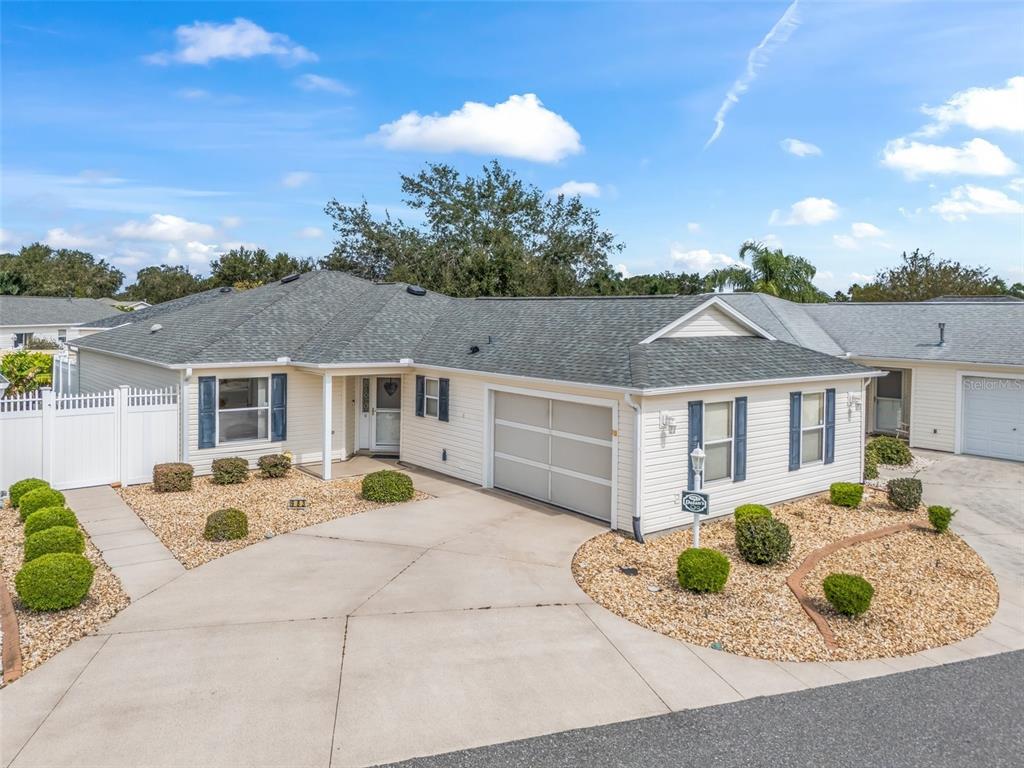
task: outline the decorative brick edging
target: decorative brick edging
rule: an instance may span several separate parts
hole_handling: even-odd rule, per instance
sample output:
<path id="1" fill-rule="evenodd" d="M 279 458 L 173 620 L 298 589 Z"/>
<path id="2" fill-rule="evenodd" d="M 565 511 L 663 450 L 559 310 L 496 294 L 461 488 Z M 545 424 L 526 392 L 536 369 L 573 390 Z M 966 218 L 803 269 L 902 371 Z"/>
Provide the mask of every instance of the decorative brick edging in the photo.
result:
<path id="1" fill-rule="evenodd" d="M 823 558 L 843 548 L 900 532 L 912 530 L 929 531 L 928 527 L 912 522 L 905 522 L 844 538 L 815 550 L 809 554 L 787 579 L 787 584 L 805 612 L 817 628 L 829 650 L 836 650 L 838 646 L 833 633 L 825 619 L 814 607 L 809 596 L 802 586 L 803 580 Z"/>
<path id="2" fill-rule="evenodd" d="M 21 676 L 23 671 L 20 644 L 20 638 L 17 619 L 13 606 L 12 599 L 4 578 L 0 576 L 0 628 L 3 634 L 2 651 L 3 680 L 5 684 L 13 682 Z"/>

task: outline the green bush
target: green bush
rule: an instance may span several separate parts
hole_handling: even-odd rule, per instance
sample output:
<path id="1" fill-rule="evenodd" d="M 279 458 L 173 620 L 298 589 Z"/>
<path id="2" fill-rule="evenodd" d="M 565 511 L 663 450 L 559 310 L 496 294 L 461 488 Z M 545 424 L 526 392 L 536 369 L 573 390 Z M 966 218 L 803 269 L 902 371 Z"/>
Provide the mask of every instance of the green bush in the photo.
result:
<path id="1" fill-rule="evenodd" d="M 719 551 L 708 548 L 691 548 L 683 551 L 679 556 L 677 562 L 677 577 L 681 587 L 694 592 L 709 593 L 717 593 L 723 590 L 730 572 L 730 563 L 727 557 Z"/>
<path id="2" fill-rule="evenodd" d="M 735 543 L 740 553 L 747 562 L 759 565 L 773 565 L 786 561 L 789 557 L 792 545 L 790 530 L 786 524 L 773 518 L 757 517 L 736 522 Z"/>
<path id="3" fill-rule="evenodd" d="M 48 387 L 52 385 L 53 356 L 44 352 L 34 352 L 24 349 L 0 357 L 0 374 L 7 378 L 9 384 L 7 395 L 12 396 L 34 391 L 42 387 Z"/>
<path id="4" fill-rule="evenodd" d="M 888 482 L 887 487 L 888 497 L 891 503 L 902 510 L 913 511 L 920 505 L 922 493 L 922 482 L 915 478 L 894 478 Z"/>
<path id="5" fill-rule="evenodd" d="M 766 506 L 758 504 L 745 504 L 737 507 L 734 511 L 734 518 L 737 523 L 741 520 L 759 518 L 772 518 L 772 511 Z"/>
<path id="6" fill-rule="evenodd" d="M 21 497 L 29 491 L 39 488 L 47 488 L 51 486 L 46 481 L 36 478 L 26 478 L 12 484 L 9 489 L 9 495 L 12 507 L 18 507 Z"/>
<path id="7" fill-rule="evenodd" d="M 249 478 L 248 460 L 239 457 L 215 459 L 212 463 L 212 483 L 222 485 L 243 483 Z"/>
<path id="8" fill-rule="evenodd" d="M 153 490 L 158 493 L 186 491 L 191 490 L 194 473 L 192 465 L 185 463 L 162 463 L 153 466 Z"/>
<path id="9" fill-rule="evenodd" d="M 928 514 L 929 520 L 934 529 L 939 533 L 943 533 L 948 530 L 952 517 L 957 513 L 946 506 L 933 505 L 928 507 Z"/>
<path id="10" fill-rule="evenodd" d="M 365 476 L 362 481 L 361 493 L 364 499 L 375 502 L 387 503 L 402 502 L 411 499 L 414 493 L 412 480 L 407 474 L 393 470 L 381 470 Z"/>
<path id="11" fill-rule="evenodd" d="M 906 443 L 894 437 L 888 436 L 878 436 L 869 442 L 867 448 L 880 464 L 904 466 L 911 463 L 912 457 L 910 450 Z"/>
<path id="12" fill-rule="evenodd" d="M 83 534 L 77 527 L 63 526 L 54 526 L 32 534 L 26 538 L 24 545 L 24 562 L 29 562 L 43 555 L 59 552 L 68 552 L 74 554 L 83 554 L 85 547 L 85 539 Z"/>
<path id="13" fill-rule="evenodd" d="M 874 453 L 871 451 L 869 446 L 864 453 L 864 480 L 877 479 L 879 475 L 878 470 L 878 460 Z"/>
<path id="14" fill-rule="evenodd" d="M 861 502 L 863 494 L 863 487 L 861 484 L 844 482 L 837 482 L 830 485 L 830 499 L 832 503 L 838 506 L 853 508 L 857 507 Z"/>
<path id="15" fill-rule="evenodd" d="M 204 533 L 204 538 L 209 541 L 227 541 L 240 539 L 248 536 L 248 523 L 246 514 L 237 508 L 228 508 L 213 512 L 207 518 Z"/>
<path id="16" fill-rule="evenodd" d="M 283 454 L 271 454 L 260 457 L 257 462 L 263 478 L 278 478 L 286 476 L 291 467 L 291 458 Z"/>
<path id="17" fill-rule="evenodd" d="M 25 522 L 31 514 L 41 509 L 49 507 L 62 507 L 65 503 L 65 498 L 63 494 L 48 487 L 39 487 L 25 493 L 21 496 L 18 509 L 21 521 Z"/>
<path id="18" fill-rule="evenodd" d="M 868 581 L 858 575 L 843 573 L 831 573 L 823 581 L 822 587 L 826 597 L 834 609 L 841 614 L 853 617 L 859 616 L 868 610 L 874 594 L 874 589 Z"/>
<path id="19" fill-rule="evenodd" d="M 71 510 L 61 506 L 43 508 L 33 513 L 25 520 L 24 533 L 26 537 L 55 526 L 78 527 L 78 522 L 76 516 Z"/>
<path id="20" fill-rule="evenodd" d="M 31 609 L 42 611 L 59 610 L 76 606 L 84 600 L 92 584 L 94 568 L 91 562 L 81 554 L 62 552 L 43 555 L 25 564 L 15 577 L 15 589 L 21 601 Z"/>

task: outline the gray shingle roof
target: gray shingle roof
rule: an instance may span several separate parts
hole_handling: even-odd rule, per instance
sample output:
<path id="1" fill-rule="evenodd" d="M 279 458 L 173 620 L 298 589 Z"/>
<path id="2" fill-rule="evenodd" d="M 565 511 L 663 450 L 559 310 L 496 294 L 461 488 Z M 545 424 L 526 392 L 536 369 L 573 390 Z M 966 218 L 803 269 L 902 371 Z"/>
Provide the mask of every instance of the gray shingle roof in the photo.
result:
<path id="1" fill-rule="evenodd" d="M 127 322 L 141 322 L 166 313 L 215 300 L 225 295 L 220 288 L 213 289 L 172 300 L 134 311 L 130 313 L 118 312 L 94 324 L 95 327 L 106 327 L 110 328 L 125 324 Z M 231 289 L 227 289 L 227 293 L 232 293 Z"/>
<path id="2" fill-rule="evenodd" d="M 112 314 L 124 316 L 124 314 L 97 300 L 86 298 L 42 297 L 30 296 L 5 296 L 0 296 L 0 326 L 80 325 L 87 323 L 91 325 L 104 318 L 108 318 Z"/>

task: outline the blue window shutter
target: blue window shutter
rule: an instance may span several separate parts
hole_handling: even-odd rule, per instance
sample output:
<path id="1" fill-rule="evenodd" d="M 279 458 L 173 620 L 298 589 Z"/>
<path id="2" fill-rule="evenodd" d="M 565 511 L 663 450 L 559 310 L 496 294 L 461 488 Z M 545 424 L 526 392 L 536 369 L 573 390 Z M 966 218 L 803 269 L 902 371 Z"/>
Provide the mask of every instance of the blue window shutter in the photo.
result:
<path id="1" fill-rule="evenodd" d="M 449 397 L 450 383 L 448 378 L 439 378 L 438 416 L 439 421 L 449 422 Z"/>
<path id="2" fill-rule="evenodd" d="M 790 392 L 789 445 L 789 471 L 800 469 L 801 444 L 801 416 L 802 392 Z"/>
<path id="3" fill-rule="evenodd" d="M 734 436 L 733 445 L 734 449 L 733 472 L 733 482 L 746 480 L 747 424 L 747 396 L 735 398 L 734 405 Z"/>
<path id="4" fill-rule="evenodd" d="M 697 447 L 703 445 L 703 429 L 702 425 L 703 413 L 703 401 L 689 401 L 688 406 L 688 417 L 687 482 L 687 490 L 693 490 L 695 486 L 695 475 L 690 454 Z"/>
<path id="5" fill-rule="evenodd" d="M 271 375 L 271 441 L 285 441 L 287 432 L 287 374 L 279 373 Z"/>
<path id="6" fill-rule="evenodd" d="M 825 416 L 824 439 L 824 464 L 834 463 L 835 457 L 835 427 L 836 391 L 834 388 L 825 390 Z"/>
<path id="7" fill-rule="evenodd" d="M 424 417 L 425 388 L 425 377 L 417 374 L 415 382 L 415 415 L 418 417 Z"/>
<path id="8" fill-rule="evenodd" d="M 216 443 L 216 376 L 204 376 L 198 379 L 198 449 L 213 448 Z"/>

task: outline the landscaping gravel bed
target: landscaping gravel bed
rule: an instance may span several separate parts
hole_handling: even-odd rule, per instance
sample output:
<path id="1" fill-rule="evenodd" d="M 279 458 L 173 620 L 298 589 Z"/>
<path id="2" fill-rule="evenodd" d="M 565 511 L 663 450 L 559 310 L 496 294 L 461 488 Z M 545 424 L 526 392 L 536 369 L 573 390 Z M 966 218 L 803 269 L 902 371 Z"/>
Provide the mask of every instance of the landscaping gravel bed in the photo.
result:
<path id="1" fill-rule="evenodd" d="M 362 477 L 351 477 L 326 482 L 293 468 L 284 478 L 264 479 L 255 471 L 244 484 L 215 485 L 209 477 L 196 477 L 191 491 L 156 493 L 150 484 L 131 486 L 119 490 L 123 499 L 186 568 L 192 568 L 268 537 L 329 520 L 387 506 L 362 499 L 360 495 Z M 232 541 L 212 542 L 203 539 L 203 533 L 207 516 L 216 510 L 233 507 L 242 510 L 248 517 L 248 536 Z M 305 509 L 289 509 L 289 498 L 306 498 Z M 428 499 L 428 494 L 416 492 L 412 500 Z"/>
<path id="2" fill-rule="evenodd" d="M 129 604 L 129 598 L 118 579 L 104 561 L 100 553 L 86 535 L 85 555 L 95 566 L 93 581 L 88 595 L 80 605 L 74 608 L 51 612 L 32 611 L 20 603 L 14 585 L 14 577 L 23 564 L 23 528 L 16 510 L 5 506 L 0 511 L 0 574 L 5 580 L 11 594 L 19 626 L 23 671 L 27 672 L 62 650 L 81 637 L 94 631 Z"/>
<path id="3" fill-rule="evenodd" d="M 731 561 L 731 573 L 723 593 L 700 595 L 681 589 L 676 578 L 676 558 L 692 542 L 689 528 L 650 538 L 643 546 L 619 533 L 605 533 L 584 543 L 573 558 L 573 573 L 581 588 L 600 605 L 644 627 L 697 645 L 718 647 L 737 654 L 773 660 L 846 660 L 897 656 L 954 642 L 974 634 L 992 619 L 999 597 L 994 577 L 979 556 L 955 534 L 902 533 L 839 551 L 822 561 L 804 585 L 811 595 L 821 598 L 820 579 L 830 571 L 844 570 L 863 575 L 877 590 L 870 611 L 858 620 L 845 619 L 826 607 L 822 609 L 840 647 L 830 651 L 786 584 L 786 578 L 813 550 L 851 535 L 908 521 L 928 525 L 924 508 L 909 514 L 890 505 L 884 493 L 866 488 L 861 507 L 851 510 L 833 506 L 825 494 L 774 507 L 773 515 L 791 528 L 793 547 L 789 561 L 776 566 L 755 566 L 744 561 L 735 547 L 733 518 L 720 518 L 702 525 L 701 545 L 722 551 Z M 621 568 L 636 568 L 637 576 L 621 572 Z"/>

